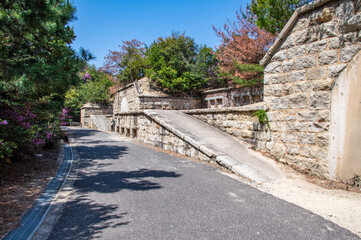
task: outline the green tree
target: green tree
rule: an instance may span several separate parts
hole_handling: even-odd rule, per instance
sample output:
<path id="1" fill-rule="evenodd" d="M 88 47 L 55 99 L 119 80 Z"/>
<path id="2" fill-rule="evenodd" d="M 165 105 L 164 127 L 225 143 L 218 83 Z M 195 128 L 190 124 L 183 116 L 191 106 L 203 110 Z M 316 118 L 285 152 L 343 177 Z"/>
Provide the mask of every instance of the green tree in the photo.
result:
<path id="1" fill-rule="evenodd" d="M 88 103 L 109 104 L 110 98 L 109 89 L 113 84 L 109 74 L 102 70 L 97 70 L 94 66 L 90 66 L 81 74 L 84 81 L 84 83 L 72 88 L 66 92 L 65 97 L 65 106 L 71 110 L 69 115 L 73 116 L 74 121 L 80 121 L 80 108 L 83 104 Z"/>
<path id="2" fill-rule="evenodd" d="M 207 79 L 203 78 L 204 77 L 200 70 L 201 63 L 197 69 L 197 60 L 199 47 L 194 41 L 193 39 L 183 34 L 174 33 L 170 36 L 165 38 L 161 37 L 152 43 L 146 52 L 148 67 L 145 75 L 150 78 L 160 85 L 164 90 L 175 93 L 190 93 L 203 87 Z M 206 58 L 204 58 L 204 63 L 206 63 Z"/>
<path id="3" fill-rule="evenodd" d="M 144 43 L 141 42 L 135 39 L 128 41 L 123 41 L 121 46 L 121 51 L 109 51 L 108 55 L 105 58 L 105 63 L 102 68 L 106 71 L 113 74 L 120 82 L 126 84 L 132 82 L 141 78 L 145 76 L 146 60 L 145 61 L 144 51 L 145 53 Z"/>
<path id="4" fill-rule="evenodd" d="M 0 5 L 0 118 L 7 126 L 2 125 L 0 132 L 0 145 L 6 148 L 0 147 L 0 158 L 11 157 L 12 153 L 20 156 L 20 152 L 28 153 L 32 146 L 38 147 L 44 145 L 52 136 L 57 135 L 61 122 L 59 115 L 64 99 L 64 94 L 70 86 L 80 83 L 79 73 L 86 65 L 86 61 L 93 58 L 89 51 L 81 49 L 79 54 L 69 46 L 75 37 L 73 29 L 67 24 L 74 19 L 75 9 L 67 0 L 1 0 Z M 20 149 L 18 151 L 11 151 L 7 148 Z M 63 120 L 69 117 L 63 114 Z"/>
<path id="5" fill-rule="evenodd" d="M 280 32 L 286 24 L 293 13 L 295 9 L 303 5 L 311 2 L 313 0 L 252 0 L 250 4 L 247 7 L 247 11 L 250 11 L 253 15 L 250 20 L 255 22 L 256 25 L 262 29 L 264 29 L 273 34 L 281 33 Z"/>

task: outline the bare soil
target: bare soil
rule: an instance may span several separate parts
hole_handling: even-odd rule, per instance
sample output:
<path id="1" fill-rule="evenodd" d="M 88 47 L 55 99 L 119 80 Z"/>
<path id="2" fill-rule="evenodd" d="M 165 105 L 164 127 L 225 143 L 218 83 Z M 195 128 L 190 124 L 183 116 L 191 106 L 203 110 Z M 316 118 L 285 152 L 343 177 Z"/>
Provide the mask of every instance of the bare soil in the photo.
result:
<path id="1" fill-rule="evenodd" d="M 42 155 L 40 158 L 35 156 L 19 162 L 7 162 L 3 160 L 0 160 L 0 233 L 0 239 L 6 235 L 10 231 L 20 224 L 21 218 L 41 194 L 46 187 L 51 178 L 56 174 L 60 162 L 58 158 L 61 148 L 61 144 L 57 143 L 52 149 L 45 149 L 37 153 Z"/>

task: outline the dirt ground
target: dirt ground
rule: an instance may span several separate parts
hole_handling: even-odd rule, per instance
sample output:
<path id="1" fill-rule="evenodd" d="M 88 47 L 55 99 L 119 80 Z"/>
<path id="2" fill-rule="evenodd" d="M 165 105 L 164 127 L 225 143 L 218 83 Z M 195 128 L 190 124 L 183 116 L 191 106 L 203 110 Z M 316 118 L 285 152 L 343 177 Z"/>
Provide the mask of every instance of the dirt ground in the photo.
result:
<path id="1" fill-rule="evenodd" d="M 19 224 L 22 216 L 32 205 L 41 194 L 50 180 L 56 173 L 60 162 L 58 158 L 61 148 L 61 144 L 59 143 L 52 149 L 43 150 L 38 154 L 43 154 L 42 157 L 34 157 L 22 162 L 8 162 L 0 161 L 0 239 Z"/>

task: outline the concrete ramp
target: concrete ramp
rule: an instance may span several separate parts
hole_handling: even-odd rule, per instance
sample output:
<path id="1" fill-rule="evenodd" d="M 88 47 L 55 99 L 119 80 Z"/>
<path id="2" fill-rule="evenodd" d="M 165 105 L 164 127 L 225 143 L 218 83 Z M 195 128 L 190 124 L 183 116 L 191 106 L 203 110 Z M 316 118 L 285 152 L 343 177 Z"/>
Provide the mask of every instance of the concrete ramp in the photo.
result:
<path id="1" fill-rule="evenodd" d="M 105 131 L 111 131 L 111 127 L 108 119 L 106 115 L 90 115 L 91 118 L 95 124 L 97 126 L 98 130 Z"/>
<path id="2" fill-rule="evenodd" d="M 180 111 L 168 110 L 146 110 L 145 114 L 155 119 L 160 120 L 164 123 L 171 126 L 170 128 L 186 136 L 185 139 L 191 144 L 201 145 L 216 155 L 216 161 L 221 165 L 234 172 L 250 179 L 256 182 L 265 182 L 277 180 L 283 177 L 273 160 L 258 156 L 239 141 L 227 134 L 199 120 Z"/>

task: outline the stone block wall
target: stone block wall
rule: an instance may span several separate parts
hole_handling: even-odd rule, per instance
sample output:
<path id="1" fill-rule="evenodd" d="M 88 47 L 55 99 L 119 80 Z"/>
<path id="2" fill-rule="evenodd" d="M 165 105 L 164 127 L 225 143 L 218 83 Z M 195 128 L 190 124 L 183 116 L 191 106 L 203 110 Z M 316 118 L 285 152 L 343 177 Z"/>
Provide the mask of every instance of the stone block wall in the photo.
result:
<path id="1" fill-rule="evenodd" d="M 92 120 L 90 116 L 93 115 L 104 115 L 108 116 L 110 122 L 111 117 L 113 113 L 113 109 L 109 106 L 105 105 L 91 104 L 87 103 L 81 107 L 81 126 L 93 129 L 97 129 L 97 127 L 93 120 Z"/>
<path id="2" fill-rule="evenodd" d="M 219 129 L 239 139 L 255 145 L 256 146 L 264 144 L 267 138 L 270 138 L 270 131 L 267 130 L 267 126 L 261 125 L 256 117 L 252 116 L 253 113 L 258 110 L 263 109 L 262 105 L 257 104 L 240 107 L 235 107 L 215 109 L 197 109 L 193 110 L 185 111 L 184 112 L 194 117 Z"/>
<path id="3" fill-rule="evenodd" d="M 217 108 L 232 107 L 236 107 L 255 103 L 263 101 L 263 86 L 256 86 L 252 87 L 228 88 L 223 88 L 205 91 L 201 92 L 202 98 L 202 108 Z"/>
<path id="4" fill-rule="evenodd" d="M 177 110 L 194 109 L 201 108 L 201 99 L 197 98 L 187 97 L 175 97 L 153 96 L 140 96 L 140 109 L 154 109 L 173 110 Z"/>
<path id="5" fill-rule="evenodd" d="M 272 133 L 271 138 L 259 147 L 269 152 L 280 160 L 320 176 L 329 177 L 329 158 L 331 94 L 331 90 L 338 76 L 351 60 L 361 49 L 361 18 L 360 1 L 344 0 L 340 1 L 317 1 L 298 10 L 283 31 L 273 47 L 262 62 L 265 67 L 264 88 L 264 103 L 269 110 L 268 114 Z"/>
<path id="6" fill-rule="evenodd" d="M 164 126 L 160 124 L 146 115 L 145 115 L 143 111 L 132 111 L 125 113 L 121 113 L 115 114 L 116 127 L 115 131 L 124 136 L 133 138 L 137 138 L 139 141 L 167 150 L 203 161 L 210 162 L 214 161 L 212 155 L 208 155 L 204 152 L 190 144 L 180 136 L 170 131 Z"/>

